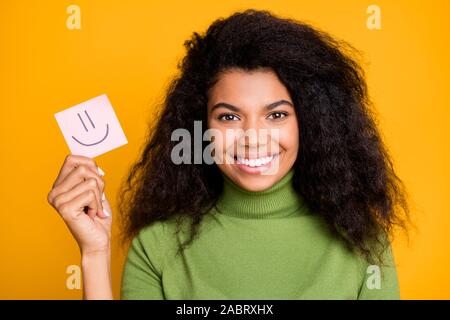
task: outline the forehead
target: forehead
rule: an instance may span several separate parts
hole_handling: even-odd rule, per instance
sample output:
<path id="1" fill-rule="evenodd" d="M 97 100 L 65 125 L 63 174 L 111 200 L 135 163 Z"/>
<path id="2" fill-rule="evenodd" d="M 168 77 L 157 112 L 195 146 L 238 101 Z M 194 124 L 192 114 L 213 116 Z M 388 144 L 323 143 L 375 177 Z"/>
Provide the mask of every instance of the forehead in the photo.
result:
<path id="1" fill-rule="evenodd" d="M 214 104 L 220 102 L 225 102 L 244 107 L 247 105 L 264 104 L 270 103 L 275 100 L 284 99 L 290 101 L 290 96 L 286 88 L 273 71 L 269 69 L 246 71 L 239 69 L 233 69 L 219 74 L 216 83 L 212 86 L 208 92 L 208 106 L 210 107 Z"/>

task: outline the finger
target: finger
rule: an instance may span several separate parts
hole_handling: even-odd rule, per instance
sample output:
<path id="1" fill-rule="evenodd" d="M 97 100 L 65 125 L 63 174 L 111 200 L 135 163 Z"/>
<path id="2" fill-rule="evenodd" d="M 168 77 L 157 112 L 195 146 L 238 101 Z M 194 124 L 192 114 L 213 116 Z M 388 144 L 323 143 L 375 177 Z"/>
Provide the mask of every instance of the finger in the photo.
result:
<path id="1" fill-rule="evenodd" d="M 96 173 L 92 171 L 88 166 L 81 165 L 68 174 L 62 182 L 51 190 L 48 196 L 49 203 L 52 203 L 54 198 L 55 197 L 60 194 L 68 191 L 74 187 L 78 184 L 86 180 L 91 178 L 96 179 L 98 186 L 100 194 L 102 194 L 104 190 L 105 185 L 105 181 Z"/>
<path id="2" fill-rule="evenodd" d="M 79 155 L 67 155 L 65 160 L 55 181 L 52 188 L 60 184 L 69 173 L 79 166 L 82 165 L 86 166 L 90 168 L 95 172 L 99 172 L 102 176 L 103 171 L 99 169 L 95 161 L 91 158 Z"/>
<path id="3" fill-rule="evenodd" d="M 94 218 L 96 213 L 98 210 L 98 202 L 95 195 L 95 191 L 91 189 L 88 189 L 75 197 L 71 200 L 63 203 L 56 208 L 61 215 L 65 221 L 70 221 L 78 218 L 78 216 L 86 214 L 84 211 L 85 206 L 89 208 L 87 214 L 92 218 Z"/>
<path id="4" fill-rule="evenodd" d="M 103 217 L 106 215 L 102 212 L 103 206 L 101 201 L 101 197 L 99 191 L 96 180 L 90 177 L 89 179 L 76 185 L 75 187 L 66 192 L 62 193 L 57 196 L 53 202 L 54 207 L 56 208 L 60 206 L 64 203 L 70 201 L 80 194 L 88 190 L 92 190 L 95 194 L 96 199 L 97 203 L 98 212 L 93 215 L 92 218 L 97 214 L 101 217 Z"/>

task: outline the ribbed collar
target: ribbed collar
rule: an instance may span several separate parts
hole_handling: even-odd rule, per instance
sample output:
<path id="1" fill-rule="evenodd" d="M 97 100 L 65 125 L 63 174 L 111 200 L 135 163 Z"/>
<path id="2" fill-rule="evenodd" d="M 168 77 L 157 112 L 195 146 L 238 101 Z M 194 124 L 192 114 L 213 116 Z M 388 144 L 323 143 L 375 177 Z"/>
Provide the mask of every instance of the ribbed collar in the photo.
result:
<path id="1" fill-rule="evenodd" d="M 291 169 L 283 178 L 266 190 L 255 192 L 246 190 L 235 184 L 232 180 L 222 173 L 224 183 L 223 187 L 223 191 L 216 204 L 216 210 L 223 214 L 246 219 L 253 219 L 276 218 L 286 217 L 296 213 L 302 212 L 305 208 L 303 198 L 293 189 L 293 183 L 294 169 Z"/>

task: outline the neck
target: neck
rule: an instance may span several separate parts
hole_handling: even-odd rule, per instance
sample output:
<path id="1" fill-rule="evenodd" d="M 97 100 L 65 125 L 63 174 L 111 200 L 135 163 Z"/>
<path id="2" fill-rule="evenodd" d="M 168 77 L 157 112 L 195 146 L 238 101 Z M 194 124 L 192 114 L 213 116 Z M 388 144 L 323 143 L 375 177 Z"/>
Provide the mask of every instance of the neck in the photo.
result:
<path id="1" fill-rule="evenodd" d="M 215 207 L 220 213 L 246 219 L 280 218 L 290 216 L 300 211 L 304 212 L 305 208 L 303 198 L 294 190 L 293 183 L 294 169 L 291 169 L 286 175 L 273 185 L 267 189 L 262 191 L 249 191 L 235 184 L 232 180 L 222 173 L 224 183 L 223 187 L 223 191 Z"/>

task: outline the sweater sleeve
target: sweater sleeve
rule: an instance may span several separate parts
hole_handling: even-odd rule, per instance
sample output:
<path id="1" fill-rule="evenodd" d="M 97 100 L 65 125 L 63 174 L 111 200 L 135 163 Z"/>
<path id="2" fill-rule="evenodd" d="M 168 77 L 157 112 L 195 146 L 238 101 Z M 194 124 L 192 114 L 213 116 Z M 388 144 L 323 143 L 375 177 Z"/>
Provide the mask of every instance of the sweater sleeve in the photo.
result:
<path id="1" fill-rule="evenodd" d="M 365 265 L 365 275 L 358 297 L 359 300 L 396 300 L 400 299 L 399 286 L 395 262 L 390 244 L 383 254 L 383 264 L 379 264 L 371 265 L 367 263 Z"/>
<path id="2" fill-rule="evenodd" d="M 145 228 L 133 239 L 129 247 L 123 270 L 121 288 L 121 299 L 126 300 L 161 300 L 165 299 L 161 282 L 162 268 L 162 251 L 160 245 L 161 241 L 160 234 L 161 236 L 159 223 Z"/>

